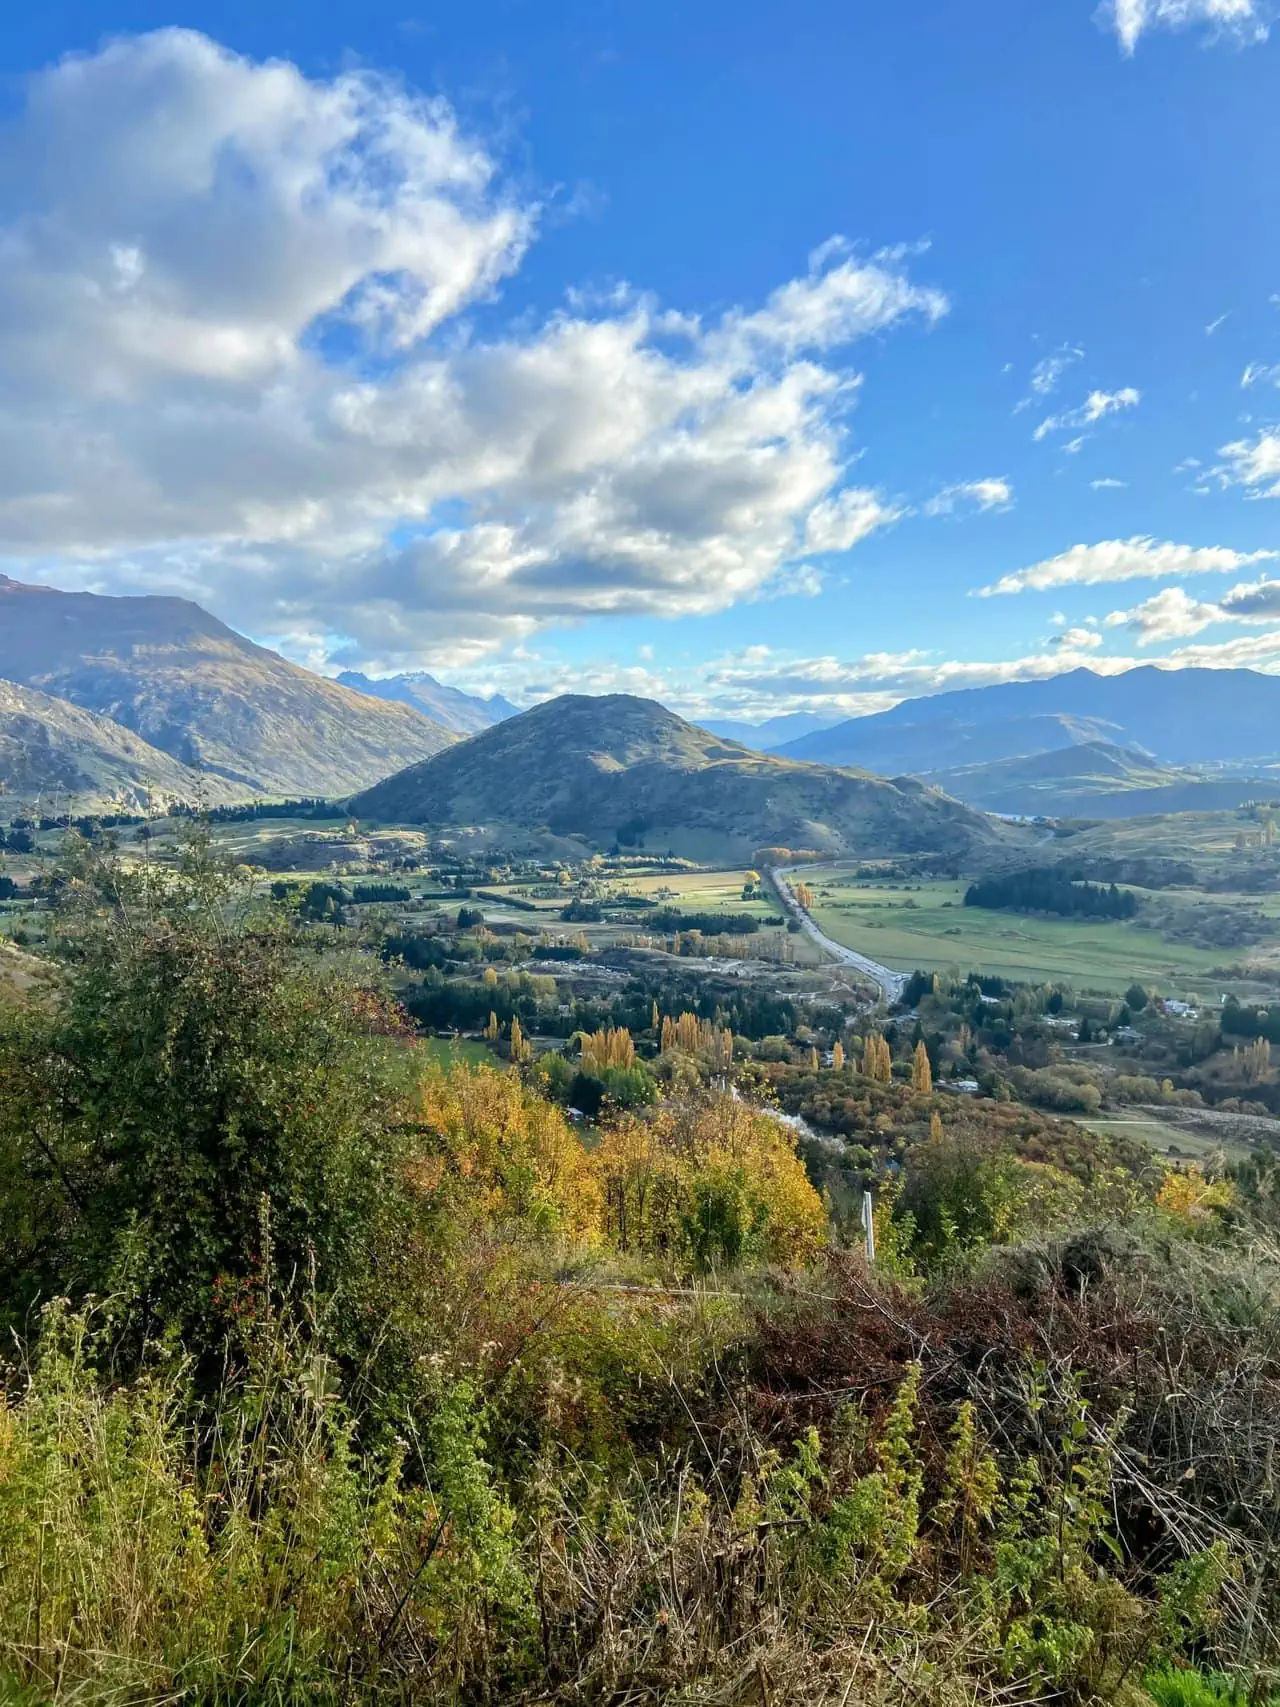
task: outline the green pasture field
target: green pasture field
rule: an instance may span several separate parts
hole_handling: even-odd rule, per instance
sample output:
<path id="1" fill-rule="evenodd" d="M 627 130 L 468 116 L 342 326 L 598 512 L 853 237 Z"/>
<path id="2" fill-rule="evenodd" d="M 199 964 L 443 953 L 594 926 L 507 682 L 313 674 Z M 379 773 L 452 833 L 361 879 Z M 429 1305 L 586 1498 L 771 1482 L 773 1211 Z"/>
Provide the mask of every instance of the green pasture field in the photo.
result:
<path id="1" fill-rule="evenodd" d="M 676 899 L 659 903 L 686 912 L 719 912 L 752 915 L 761 918 L 778 916 L 780 910 L 771 895 L 744 900 L 742 892 L 746 877 L 746 867 L 737 869 L 643 875 L 617 880 L 614 888 L 624 888 L 636 894 L 653 897 L 657 891 L 671 890 L 675 892 Z"/>
<path id="2" fill-rule="evenodd" d="M 448 1070 L 460 1064 L 474 1065 L 479 1064 L 500 1065 L 498 1058 L 486 1044 L 470 1039 L 452 1039 L 445 1037 L 428 1037 L 416 1045 L 419 1052 L 425 1052 L 430 1061 Z"/>
<path id="3" fill-rule="evenodd" d="M 858 883 L 840 866 L 809 867 L 801 874 L 815 890 L 814 918 L 824 934 L 896 970 L 958 968 L 1030 982 L 1066 981 L 1079 989 L 1119 994 L 1136 980 L 1170 995 L 1215 993 L 1211 971 L 1236 957 L 1230 952 L 1168 942 L 1153 931 L 1126 922 L 1044 919 L 962 906 L 966 884 L 938 880 L 899 888 Z"/>
<path id="4" fill-rule="evenodd" d="M 1126 1138 L 1145 1143 L 1158 1154 L 1197 1161 L 1220 1152 L 1237 1161 L 1253 1153 L 1247 1143 L 1230 1138 L 1207 1137 L 1164 1122 L 1155 1117 L 1144 1114 L 1130 1117 L 1079 1119 L 1077 1123 L 1100 1135 Z"/>

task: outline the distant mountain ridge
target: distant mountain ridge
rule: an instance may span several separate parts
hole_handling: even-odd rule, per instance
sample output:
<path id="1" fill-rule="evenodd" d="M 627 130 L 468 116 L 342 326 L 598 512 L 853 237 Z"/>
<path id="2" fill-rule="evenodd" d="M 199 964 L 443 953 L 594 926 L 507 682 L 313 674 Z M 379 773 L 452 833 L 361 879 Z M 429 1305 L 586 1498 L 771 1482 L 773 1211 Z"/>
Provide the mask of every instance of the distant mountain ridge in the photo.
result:
<path id="1" fill-rule="evenodd" d="M 1280 792 L 1280 782 L 1250 777 L 1206 777 L 1186 769 L 1161 765 L 1144 752 L 1099 741 L 1034 754 L 930 772 L 923 780 L 976 807 L 1002 815 L 1115 819 L 1192 811 L 1231 811 L 1256 799 Z"/>
<path id="2" fill-rule="evenodd" d="M 222 779 L 243 799 L 257 794 L 342 796 L 444 748 L 457 737 L 413 707 L 370 697 L 315 675 L 241 636 L 190 600 L 162 596 L 113 597 L 30 586 L 0 576 L 0 677 L 71 703 L 123 726 L 178 762 Z"/>
<path id="3" fill-rule="evenodd" d="M 724 739 L 735 741 L 756 751 L 766 752 L 775 751 L 789 743 L 830 728 L 842 720 L 836 717 L 807 713 L 789 713 L 756 723 L 739 720 L 709 719 L 700 721 L 699 726 Z"/>
<path id="4" fill-rule="evenodd" d="M 938 853 L 958 858 L 1002 840 L 1000 825 L 908 779 L 894 782 L 860 773 L 786 761 L 751 751 L 689 723 L 653 701 L 624 695 L 598 697 L 569 695 L 541 704 L 367 790 L 350 802 L 355 815 L 376 820 L 441 824 L 512 824 L 586 839 L 598 848 L 620 843 L 689 852 L 695 857 L 747 857 L 759 846 L 781 846 L 847 853 Z"/>
<path id="5" fill-rule="evenodd" d="M 345 671 L 334 678 L 342 685 L 368 696 L 409 705 L 422 712 L 446 728 L 460 734 L 476 733 L 518 713 L 520 709 L 500 695 L 476 696 L 442 683 L 426 672 L 410 672 L 382 678 L 372 678 L 357 671 Z"/>
<path id="6" fill-rule="evenodd" d="M 784 756 L 817 762 L 899 768 L 908 741 L 917 760 L 906 767 L 915 773 L 957 763 L 962 730 L 974 744 L 1001 723 L 1010 734 L 1002 752 L 994 741 L 981 756 L 988 760 L 1024 756 L 1031 751 L 1103 738 L 1123 747 L 1144 749 L 1163 763 L 1177 765 L 1266 763 L 1280 759 L 1280 677 L 1247 670 L 1181 669 L 1142 666 L 1113 676 L 1082 668 L 1043 680 L 968 689 L 903 702 L 888 711 L 844 722 L 826 731 L 800 738 L 779 751 Z M 1026 745 L 1028 719 L 1056 719 L 1063 737 L 1071 733 L 1071 720 L 1085 719 L 1090 727 L 1071 740 L 1044 741 L 1037 749 Z"/>

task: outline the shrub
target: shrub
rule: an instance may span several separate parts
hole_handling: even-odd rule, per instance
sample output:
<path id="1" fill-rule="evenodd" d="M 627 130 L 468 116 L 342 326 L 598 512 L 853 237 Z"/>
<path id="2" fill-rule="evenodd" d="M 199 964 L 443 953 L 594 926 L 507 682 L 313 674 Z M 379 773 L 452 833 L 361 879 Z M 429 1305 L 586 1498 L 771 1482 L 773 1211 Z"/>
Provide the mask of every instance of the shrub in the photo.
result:
<path id="1" fill-rule="evenodd" d="M 814 1253 L 824 1241 L 826 1216 L 820 1199 L 809 1183 L 789 1132 L 776 1120 L 724 1095 L 684 1111 L 665 1111 L 645 1121 L 625 1120 L 606 1132 L 594 1158 L 604 1192 L 606 1231 L 620 1249 L 654 1253 L 682 1268 L 701 1272 L 754 1259 L 796 1265 Z"/>

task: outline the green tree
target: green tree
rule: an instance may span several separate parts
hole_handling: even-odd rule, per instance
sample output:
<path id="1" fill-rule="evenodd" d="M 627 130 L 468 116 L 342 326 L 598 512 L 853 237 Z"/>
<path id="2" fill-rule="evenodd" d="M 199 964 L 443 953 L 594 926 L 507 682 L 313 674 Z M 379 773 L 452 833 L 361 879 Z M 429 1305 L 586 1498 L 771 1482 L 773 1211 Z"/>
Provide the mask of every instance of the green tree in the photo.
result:
<path id="1" fill-rule="evenodd" d="M 17 1314 L 39 1297 L 110 1295 L 134 1343 L 172 1330 L 196 1353 L 217 1343 L 229 1322 L 254 1313 L 271 1287 L 306 1282 L 351 1324 L 371 1302 L 377 1225 L 397 1196 L 390 1188 L 398 1121 L 386 1032 L 396 1029 L 396 1012 L 375 992 L 317 968 L 278 919 L 238 916 L 235 882 L 198 850 L 178 877 L 135 873 L 73 857 L 59 933 L 67 963 L 58 999 L 0 1022 L 0 1164 L 11 1187 L 0 1199 L 0 1294 Z"/>

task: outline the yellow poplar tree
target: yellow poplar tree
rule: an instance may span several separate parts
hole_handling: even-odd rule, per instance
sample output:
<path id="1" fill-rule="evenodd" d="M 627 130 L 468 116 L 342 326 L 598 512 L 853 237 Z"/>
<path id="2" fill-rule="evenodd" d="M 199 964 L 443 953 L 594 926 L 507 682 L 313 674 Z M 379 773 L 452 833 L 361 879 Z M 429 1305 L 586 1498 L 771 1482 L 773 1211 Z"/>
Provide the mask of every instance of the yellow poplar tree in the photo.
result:
<path id="1" fill-rule="evenodd" d="M 880 1033 L 870 1033 L 865 1041 L 863 1057 L 863 1075 L 875 1082 L 887 1084 L 892 1081 L 892 1060 L 888 1044 Z"/>
<path id="2" fill-rule="evenodd" d="M 931 1093 L 933 1088 L 932 1071 L 927 1049 L 922 1039 L 916 1046 L 913 1059 L 912 1076 L 912 1087 L 915 1092 L 926 1095 Z"/>
<path id="3" fill-rule="evenodd" d="M 845 1065 L 845 1052 L 842 1043 L 838 1040 L 833 1044 L 832 1055 L 832 1070 L 841 1071 Z"/>

